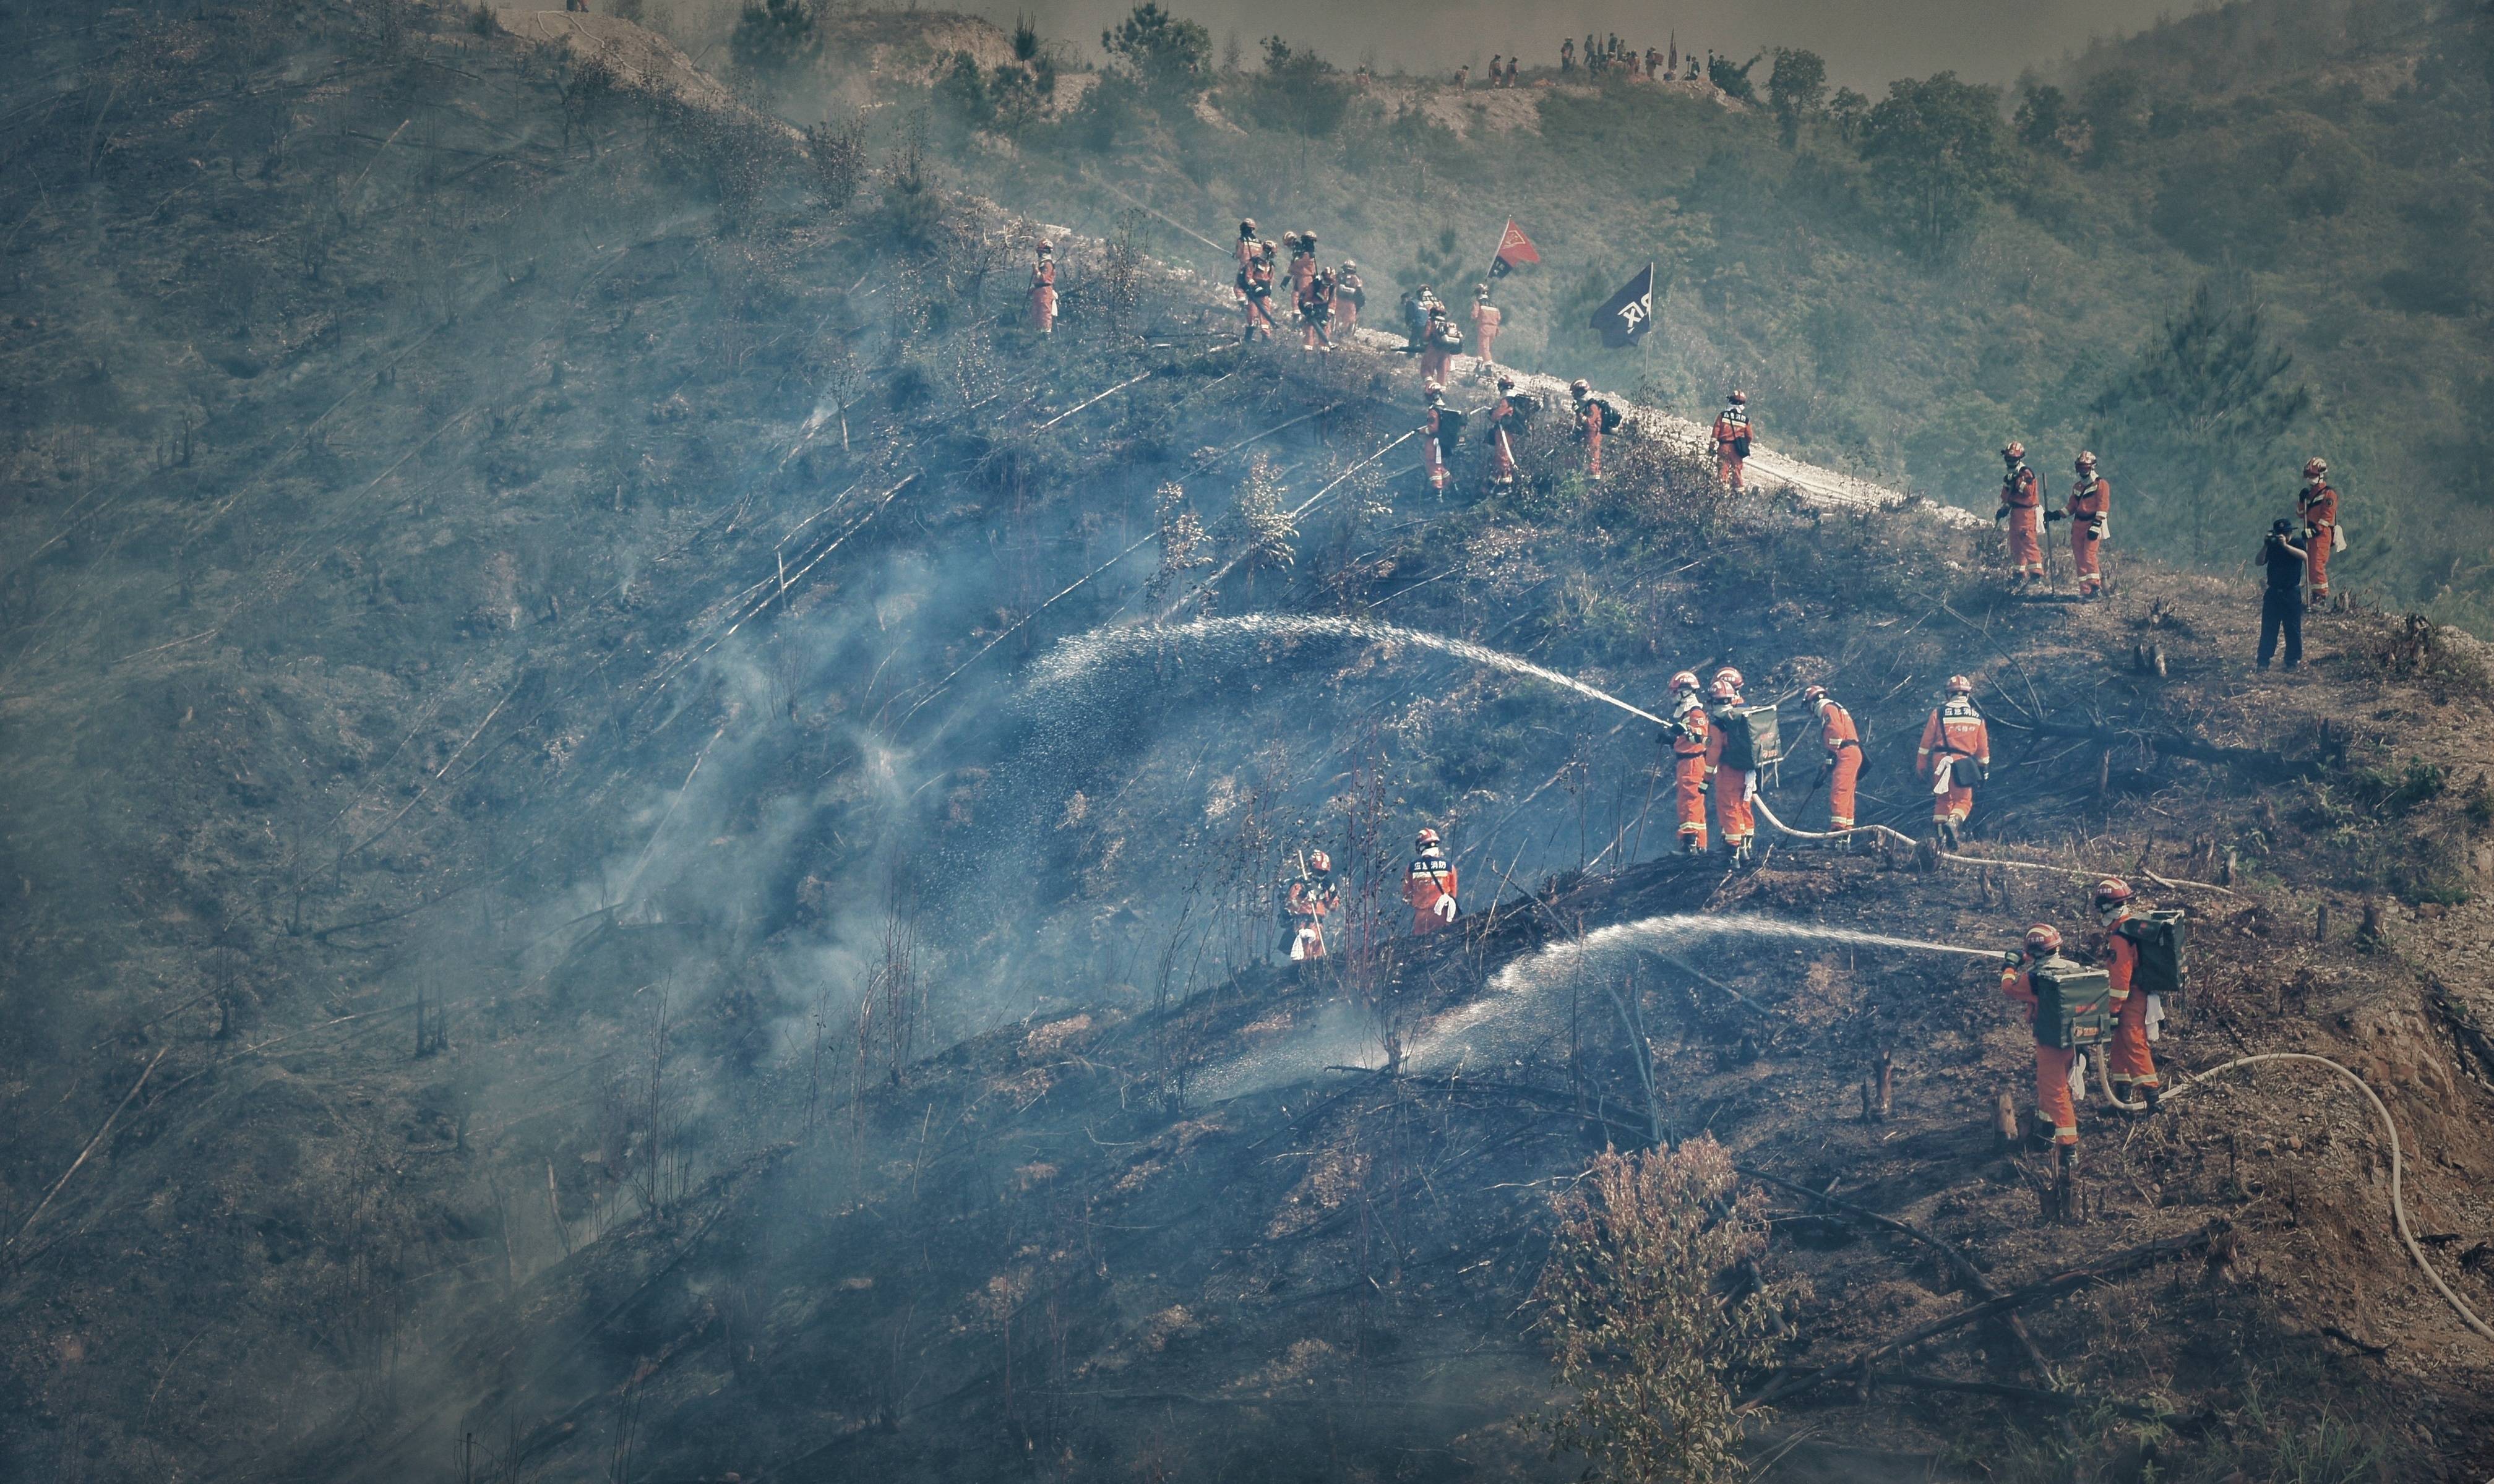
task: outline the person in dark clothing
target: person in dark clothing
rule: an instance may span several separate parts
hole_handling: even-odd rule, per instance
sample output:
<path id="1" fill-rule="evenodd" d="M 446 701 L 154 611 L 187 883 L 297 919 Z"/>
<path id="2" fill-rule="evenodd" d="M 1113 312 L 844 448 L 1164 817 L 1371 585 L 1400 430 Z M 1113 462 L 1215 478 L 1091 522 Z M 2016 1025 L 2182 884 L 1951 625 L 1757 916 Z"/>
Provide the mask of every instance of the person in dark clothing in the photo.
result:
<path id="1" fill-rule="evenodd" d="M 2266 671 L 2283 634 L 2284 648 L 2283 668 L 2297 668 L 2302 657 L 2301 621 L 2304 609 L 2302 591 L 2307 562 L 2307 549 L 2296 541 L 2293 522 L 2282 518 L 2274 522 L 2262 549 L 2261 560 L 2266 574 L 2256 666 Z"/>

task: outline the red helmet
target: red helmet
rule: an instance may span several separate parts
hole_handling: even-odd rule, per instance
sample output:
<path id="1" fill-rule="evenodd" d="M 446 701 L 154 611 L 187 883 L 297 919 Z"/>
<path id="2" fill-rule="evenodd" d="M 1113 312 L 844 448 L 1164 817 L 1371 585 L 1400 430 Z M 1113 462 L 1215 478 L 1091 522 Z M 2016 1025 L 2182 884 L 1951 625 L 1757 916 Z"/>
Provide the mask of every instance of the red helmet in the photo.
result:
<path id="1" fill-rule="evenodd" d="M 1806 702 L 1811 704 L 1830 699 L 1827 687 L 1820 684 L 1813 684 L 1805 688 L 1803 695 Z"/>
<path id="2" fill-rule="evenodd" d="M 1692 671 L 1681 671 L 1670 678 L 1669 688 L 1675 692 L 1683 690 L 1694 691 L 1700 689 L 1700 681 Z"/>
<path id="3" fill-rule="evenodd" d="M 1591 396 L 1592 390 L 1590 383 L 1587 379 L 1580 378 L 1573 380 L 1570 384 L 1570 393 L 1578 399 L 1582 400 Z"/>
<path id="4" fill-rule="evenodd" d="M 2000 450 L 2004 458 L 2010 460 L 2023 460 L 2026 450 L 2022 441 L 2013 440 Z"/>
<path id="5" fill-rule="evenodd" d="M 1503 371 L 1496 376 L 1496 383 L 1502 390 L 1510 389 L 1518 384 L 1514 376 L 1510 373 Z"/>
<path id="6" fill-rule="evenodd" d="M 1727 682 L 1736 690 L 1745 686 L 1745 678 L 1736 668 L 1726 665 L 1716 672 L 1714 679 L 1719 682 Z"/>
<path id="7" fill-rule="evenodd" d="M 2302 471 L 2305 477 L 2314 478 L 2326 477 L 2328 468 L 2326 460 L 2315 456 L 2307 461 Z"/>
<path id="8" fill-rule="evenodd" d="M 1253 219 L 1242 219 L 1239 227 L 1239 234 L 1242 238 L 1253 237 L 1257 230 L 1256 225 Z"/>
<path id="9" fill-rule="evenodd" d="M 1728 399 L 1729 403 L 1736 406 L 1745 405 L 1747 400 L 1744 392 L 1738 389 L 1729 391 Z"/>
<path id="10" fill-rule="evenodd" d="M 1309 868 L 1315 873 L 1322 874 L 1329 872 L 1331 867 L 1330 856 L 1324 851 L 1320 849 L 1311 851 L 1308 860 Z"/>
<path id="11" fill-rule="evenodd" d="M 1709 688 L 1708 694 L 1713 698 L 1719 701 L 1730 701 L 1736 699 L 1739 693 L 1737 687 L 1729 681 L 1717 679 Z"/>
<path id="12" fill-rule="evenodd" d="M 2134 891 L 2123 880 L 2109 877 L 2097 882 L 2092 890 L 2093 902 L 2099 912 L 2108 911 L 2129 903 L 2134 897 Z"/>
<path id="13" fill-rule="evenodd" d="M 1443 385 L 1437 381 L 1432 379 L 1425 382 L 1423 390 L 1425 397 L 1435 400 L 1443 397 L 1444 389 Z"/>
<path id="14" fill-rule="evenodd" d="M 2062 937 L 2056 928 L 2049 924 L 2038 924 L 2029 927 L 2024 936 L 2024 946 L 2029 953 L 2048 954 L 2057 953 L 2062 945 Z"/>
<path id="15" fill-rule="evenodd" d="M 1962 675 L 1952 675 L 1946 681 L 1945 688 L 1948 694 L 1970 694 L 1975 686 L 1971 679 Z"/>
<path id="16" fill-rule="evenodd" d="M 2081 471 L 2091 469 L 2097 465 L 2097 458 L 2092 452 L 2083 450 L 2076 456 L 2075 469 Z"/>
<path id="17" fill-rule="evenodd" d="M 1426 848 L 1439 845 L 1441 841 L 1440 833 L 1434 828 L 1424 828 L 1418 832 L 1415 842 L 1418 847 Z"/>

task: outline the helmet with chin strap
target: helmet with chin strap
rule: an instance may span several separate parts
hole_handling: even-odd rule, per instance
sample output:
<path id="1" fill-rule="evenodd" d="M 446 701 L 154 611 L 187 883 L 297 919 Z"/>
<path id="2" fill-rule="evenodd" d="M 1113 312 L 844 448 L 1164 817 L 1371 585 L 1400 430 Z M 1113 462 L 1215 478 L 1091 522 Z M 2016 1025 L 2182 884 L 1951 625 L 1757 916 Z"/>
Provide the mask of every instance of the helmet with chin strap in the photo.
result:
<path id="1" fill-rule="evenodd" d="M 2025 948 L 2029 954 L 2046 954 L 2057 953 L 2062 946 L 2062 937 L 2058 930 L 2050 924 L 2039 924 L 2031 926 L 2026 931 L 2023 941 Z"/>

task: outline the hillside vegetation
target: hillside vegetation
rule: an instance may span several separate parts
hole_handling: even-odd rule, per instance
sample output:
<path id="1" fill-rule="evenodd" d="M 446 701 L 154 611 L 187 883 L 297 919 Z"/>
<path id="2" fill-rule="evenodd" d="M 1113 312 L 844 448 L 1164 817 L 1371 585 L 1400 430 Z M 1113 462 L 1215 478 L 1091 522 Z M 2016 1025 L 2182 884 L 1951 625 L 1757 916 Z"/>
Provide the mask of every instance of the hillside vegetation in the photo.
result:
<path id="1" fill-rule="evenodd" d="M 2073 74 L 2000 92 L 1943 76 L 1901 82 L 1882 100 L 1827 91 L 1805 65 L 1771 84 L 1778 57 L 1721 75 L 1747 104 L 1704 82 L 1558 86 L 1553 57 L 1518 90 L 1453 92 L 1450 79 L 1384 78 L 1354 90 L 1347 63 L 1293 40 L 1223 60 L 1177 5 L 1145 52 L 1115 54 L 1099 89 L 1066 87 L 1055 107 L 999 107 L 989 88 L 899 68 L 880 80 L 893 125 L 920 106 L 968 146 L 951 157 L 959 180 L 1100 233 L 1130 214 L 1152 246 L 1221 274 L 1219 256 L 1170 224 L 1226 245 L 1238 218 L 1319 231 L 1328 254 L 1360 257 L 1379 288 L 1425 281 L 1468 294 L 1510 215 L 1532 231 L 1548 264 L 1502 285 L 1512 357 L 1560 376 L 1587 375 L 1704 418 L 1729 383 L 1744 384 L 1772 441 L 1988 513 L 2002 442 L 2023 439 L 2056 488 L 2080 446 L 2097 448 L 2121 503 L 2120 542 L 2232 572 L 2271 515 L 2289 512 L 2303 457 L 2326 454 L 2347 498 L 2347 576 L 2381 599 L 2494 634 L 2494 510 L 2483 476 L 2494 411 L 2494 27 L 2481 1 L 2233 0 L 2083 57 Z M 1660 330 L 1636 352 L 1603 352 L 1583 325 L 1591 308 L 1650 258 L 1658 264 Z M 776 93 L 794 117 L 826 106 L 820 88 Z M 2269 415 L 2238 415 L 2266 391 Z"/>
<path id="2" fill-rule="evenodd" d="M 2390 1159 L 2368 1103 L 2307 1066 L 2227 1074 L 2145 1119 L 2091 1105 L 2069 1220 L 2045 1221 L 2050 1162 L 1994 1140 L 1997 1098 L 2027 1098 L 2032 1042 L 1998 991 L 1993 954 L 2032 920 L 2081 927 L 2085 881 L 2119 868 L 2196 918 L 2192 1006 L 2158 1054 L 2178 1075 L 2260 1051 L 2327 1055 L 2378 1091 L 2401 1132 L 2400 1190 L 2431 1272 L 2479 1312 L 2494 1308 L 2492 683 L 2466 635 L 2367 607 L 2314 616 L 2308 669 L 2254 673 L 2248 584 L 2122 550 L 2101 604 L 2002 592 L 1983 523 L 1719 487 L 1683 447 L 1625 431 L 1599 485 L 1551 418 L 1521 439 L 1522 480 L 1493 492 L 1476 441 L 1436 493 L 1413 454 L 1418 377 L 1401 355 L 1235 345 L 1223 288 L 1146 252 L 1146 217 L 1065 240 L 1056 333 L 1026 327 L 1027 244 L 1114 169 L 1179 214 L 1173 166 L 1041 151 L 1111 107 L 1152 140 L 1230 138 L 1226 102 L 1179 113 L 1193 38 L 1146 29 L 1065 120 L 1031 119 L 1022 163 L 933 110 L 775 119 L 625 19 L 525 21 L 389 0 L 191 0 L 78 23 L 0 15 L 0 406 L 9 409 L 0 605 L 0 1477 L 72 1480 L 1561 1479 L 1579 1475 L 1551 1358 L 1628 1370 L 1563 1337 L 1545 1266 L 1603 1155 L 1674 1148 L 1699 1176 L 1672 1214 L 1712 1232 L 1667 1294 L 1737 1293 L 1745 1329 L 1678 1393 L 1721 1465 L 1805 1480 L 2481 1480 L 2494 1467 L 2494 1357 L 2390 1231 Z M 1925 829 L 1913 743 L 1943 677 L 1972 675 L 1998 739 L 1964 864 L 1897 844 L 1844 854 L 1774 833 L 1753 870 L 1678 856 L 1654 724 L 1518 662 L 1650 706 L 1675 670 L 1730 661 L 1762 698 L 1832 683 L 1863 724 L 1866 823 Z M 1311 969 L 1277 961 L 1276 886 L 1320 847 L 1342 863 L 1337 954 Z M 1439 828 L 1467 881 L 1454 928 L 1414 938 L 1398 890 L 1407 840 Z M 1694 98 L 1688 126 L 1794 172 L 1829 147 L 1807 120 L 1794 157 L 1748 111 Z M 1008 36 L 953 91 L 1041 86 L 1045 42 Z M 1825 820 L 1800 726 L 1769 805 L 1804 827 Z M 1648 128 L 1682 101 L 1558 95 L 1516 147 L 1566 108 Z M 1460 163 L 1475 146 L 1346 106 L 1342 126 Z M 1903 264 L 1884 227 L 1861 228 L 1859 261 Z M 1658 951 L 1583 959 L 1606 927 Z M 1803 937 L 1720 936 L 1749 916 Z"/>

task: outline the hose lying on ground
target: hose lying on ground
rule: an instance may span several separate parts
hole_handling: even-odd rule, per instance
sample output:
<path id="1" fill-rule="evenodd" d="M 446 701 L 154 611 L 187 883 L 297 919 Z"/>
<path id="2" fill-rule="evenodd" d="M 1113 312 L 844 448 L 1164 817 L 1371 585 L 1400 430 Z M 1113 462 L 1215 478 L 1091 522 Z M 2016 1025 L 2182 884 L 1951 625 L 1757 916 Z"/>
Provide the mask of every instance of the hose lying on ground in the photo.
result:
<path id="1" fill-rule="evenodd" d="M 2413 1234 L 2402 1195 L 2403 1151 L 2394 1121 L 2379 1095 L 2353 1070 L 2328 1058 L 2301 1052 L 2269 1052 L 2241 1056 L 2196 1075 L 2187 1075 L 2183 1083 L 2162 1096 L 2167 1104 L 2226 1072 L 2264 1063 L 2307 1063 L 2324 1067 L 2347 1078 L 2363 1094 L 2379 1119 L 2388 1140 L 2390 1152 L 2390 1199 L 2396 1229 L 2416 1264 L 2467 1325 L 2479 1336 L 2494 1342 L 2494 1330 L 2438 1275 Z"/>
<path id="2" fill-rule="evenodd" d="M 1874 824 L 1829 832 L 1807 832 L 1785 824 L 1770 808 L 1761 796 L 1750 800 L 1753 808 L 1771 827 L 1786 836 L 1810 840 L 1837 840 L 1858 835 L 1884 835 L 1911 849 L 1922 843 L 1890 827 Z M 1979 866 L 1997 866 L 2009 869 L 2049 872 L 2081 877 L 2098 877 L 2121 874 L 2115 871 L 1971 856 L 1934 849 L 1934 854 L 1940 860 Z M 2165 877 L 2143 870 L 2137 873 L 2155 884 L 2172 889 L 2195 889 L 2235 895 L 2231 889 L 2215 884 Z"/>

